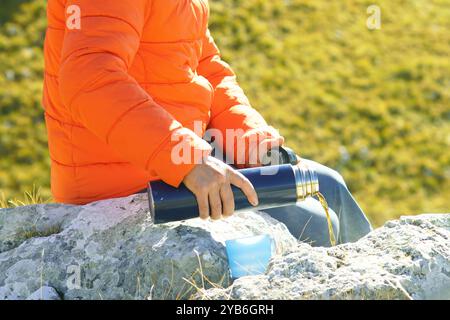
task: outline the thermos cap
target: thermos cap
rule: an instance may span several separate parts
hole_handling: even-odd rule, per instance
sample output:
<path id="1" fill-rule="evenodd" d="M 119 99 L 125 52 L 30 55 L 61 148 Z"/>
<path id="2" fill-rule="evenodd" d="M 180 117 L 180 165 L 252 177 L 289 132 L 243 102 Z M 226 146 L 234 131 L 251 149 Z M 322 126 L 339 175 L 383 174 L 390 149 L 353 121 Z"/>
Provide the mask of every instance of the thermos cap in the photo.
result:
<path id="1" fill-rule="evenodd" d="M 293 166 L 294 173 L 296 186 L 297 198 L 299 200 L 303 200 L 308 197 L 316 195 L 319 191 L 319 183 L 317 175 L 314 169 L 310 168 L 304 163 L 301 162 Z"/>

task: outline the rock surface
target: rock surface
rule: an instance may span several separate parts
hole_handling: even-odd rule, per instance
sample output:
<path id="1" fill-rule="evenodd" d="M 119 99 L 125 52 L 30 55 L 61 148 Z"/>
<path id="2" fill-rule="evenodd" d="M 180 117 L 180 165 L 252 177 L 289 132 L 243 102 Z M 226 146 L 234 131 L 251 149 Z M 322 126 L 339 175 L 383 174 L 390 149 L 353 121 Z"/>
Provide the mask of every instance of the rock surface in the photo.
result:
<path id="1" fill-rule="evenodd" d="M 59 295 L 54 288 L 46 286 L 43 286 L 30 295 L 27 299 L 28 300 L 61 300 Z"/>
<path id="2" fill-rule="evenodd" d="M 313 248 L 307 244 L 297 242 L 282 224 L 262 213 L 244 212 L 222 221 L 206 222 L 198 219 L 161 225 L 153 225 L 148 210 L 146 195 L 142 194 L 123 198 L 101 201 L 84 206 L 40 205 L 0 210 L 0 299 L 156 299 L 179 298 L 218 299 L 450 299 L 450 215 L 426 215 L 407 217 L 390 222 L 355 243 L 340 245 L 333 248 Z M 228 268 L 224 244 L 224 240 L 268 233 L 276 240 L 278 254 L 273 258 L 266 274 L 241 278 L 232 284 L 228 278 Z"/>
<path id="3" fill-rule="evenodd" d="M 450 215 L 430 215 L 403 217 L 399 220 L 387 222 L 384 227 L 377 229 L 356 243 L 340 245 L 332 248 L 313 248 L 306 244 L 300 244 L 289 253 L 274 258 L 265 275 L 239 278 L 228 289 L 217 289 L 203 290 L 195 297 L 206 299 L 450 299 Z"/>
<path id="4" fill-rule="evenodd" d="M 296 240 L 290 235 L 285 226 L 266 215 L 252 212 L 239 213 L 229 219 L 213 222 L 195 219 L 181 223 L 153 225 L 149 214 L 146 194 L 141 194 L 123 198 L 101 201 L 84 206 L 69 206 L 53 204 L 31 206 L 0 210 L 0 299 L 34 299 L 59 297 L 63 299 L 149 299 L 186 298 L 196 291 L 195 287 L 209 287 L 213 285 L 229 286 L 228 271 L 224 242 L 228 239 L 268 233 L 275 239 L 279 254 L 296 246 Z"/>

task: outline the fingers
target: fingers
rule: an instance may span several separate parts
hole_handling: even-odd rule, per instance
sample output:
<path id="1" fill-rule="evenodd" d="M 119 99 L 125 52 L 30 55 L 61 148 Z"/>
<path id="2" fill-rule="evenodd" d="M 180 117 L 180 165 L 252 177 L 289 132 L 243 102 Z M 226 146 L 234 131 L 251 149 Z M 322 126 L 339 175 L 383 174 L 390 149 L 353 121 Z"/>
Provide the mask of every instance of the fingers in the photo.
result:
<path id="1" fill-rule="evenodd" d="M 246 196 L 249 201 L 253 206 L 257 206 L 258 204 L 258 197 L 256 192 L 253 186 L 249 180 L 243 175 L 239 172 L 234 170 L 229 170 L 229 176 L 231 184 L 232 184 L 240 188 Z"/>
<path id="2" fill-rule="evenodd" d="M 210 192 L 208 196 L 209 198 L 210 211 L 210 215 L 211 219 L 216 220 L 220 219 L 222 216 L 222 204 L 220 196 L 220 189 L 215 189 Z"/>
<path id="3" fill-rule="evenodd" d="M 235 205 L 234 196 L 231 187 L 232 186 L 228 183 L 222 186 L 220 190 L 220 196 L 222 200 L 222 215 L 225 217 L 231 216 L 233 213 L 235 209 Z"/>
<path id="4" fill-rule="evenodd" d="M 210 218 L 214 220 L 222 219 L 220 218 L 224 217 L 228 217 L 232 215 L 235 209 L 234 196 L 231 187 L 230 183 L 226 183 L 222 185 L 221 184 L 220 189 L 215 189 L 210 192 L 205 196 L 201 196 L 197 197 L 197 200 L 199 208 L 200 218 L 205 219 Z"/>
<path id="5" fill-rule="evenodd" d="M 210 215 L 209 213 L 209 209 L 208 194 L 206 193 L 201 193 L 197 195 L 196 196 L 199 209 L 199 215 L 201 219 L 208 219 Z"/>
<path id="6" fill-rule="evenodd" d="M 185 185 L 196 197 L 199 210 L 199 218 L 206 219 L 210 218 L 215 220 L 232 215 L 235 209 L 235 200 L 230 183 L 241 189 L 251 204 L 255 206 L 258 204 L 258 198 L 256 192 L 251 183 L 247 178 L 224 163 L 217 160 L 207 158 L 205 162 L 196 166 L 185 178 L 183 181 Z"/>

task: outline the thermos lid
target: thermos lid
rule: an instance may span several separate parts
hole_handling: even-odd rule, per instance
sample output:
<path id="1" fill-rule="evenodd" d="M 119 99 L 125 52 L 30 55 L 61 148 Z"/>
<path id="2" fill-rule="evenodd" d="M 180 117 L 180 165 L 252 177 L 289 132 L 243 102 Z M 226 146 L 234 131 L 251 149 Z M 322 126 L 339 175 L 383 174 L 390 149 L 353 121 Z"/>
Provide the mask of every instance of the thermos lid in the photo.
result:
<path id="1" fill-rule="evenodd" d="M 262 163 L 267 166 L 268 165 L 274 165 L 287 164 L 296 165 L 298 161 L 297 156 L 293 150 L 287 147 L 282 146 L 284 147 L 277 147 L 270 150 L 262 157 Z"/>

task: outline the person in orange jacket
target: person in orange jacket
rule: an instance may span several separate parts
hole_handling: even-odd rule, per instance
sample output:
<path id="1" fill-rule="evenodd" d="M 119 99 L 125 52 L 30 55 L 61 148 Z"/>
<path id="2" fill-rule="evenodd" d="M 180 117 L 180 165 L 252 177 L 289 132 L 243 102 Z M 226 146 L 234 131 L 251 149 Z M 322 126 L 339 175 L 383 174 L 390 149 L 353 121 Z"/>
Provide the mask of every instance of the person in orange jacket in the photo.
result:
<path id="1" fill-rule="evenodd" d="M 48 22 L 45 44 L 45 71 L 43 100 L 51 161 L 51 188 L 56 202 L 82 204 L 102 199 L 131 195 L 146 187 L 148 181 L 159 179 L 177 188 L 182 182 L 197 196 L 201 217 L 217 219 L 232 214 L 234 210 L 231 183 L 241 188 L 254 206 L 258 200 L 254 188 L 246 178 L 227 164 L 211 156 L 211 147 L 202 137 L 207 129 L 215 129 L 223 134 L 222 148 L 226 154 L 236 154 L 235 145 L 257 138 L 257 146 L 247 153 L 258 153 L 261 146 L 275 147 L 283 144 L 284 140 L 251 105 L 236 80 L 236 76 L 228 64 L 223 61 L 208 28 L 209 8 L 207 0 L 185 0 L 173 1 L 151 0 L 48 0 L 47 14 Z M 193 154 L 201 154 L 201 162 L 189 162 L 175 163 L 172 158 L 173 148 L 182 140 Z M 353 236 L 344 236 L 344 240 L 352 240 L 367 232 L 370 226 L 360 210 L 361 227 Z M 226 130 L 240 130 L 244 133 L 230 142 L 226 138 Z M 247 157 L 242 166 L 251 166 Z"/>

